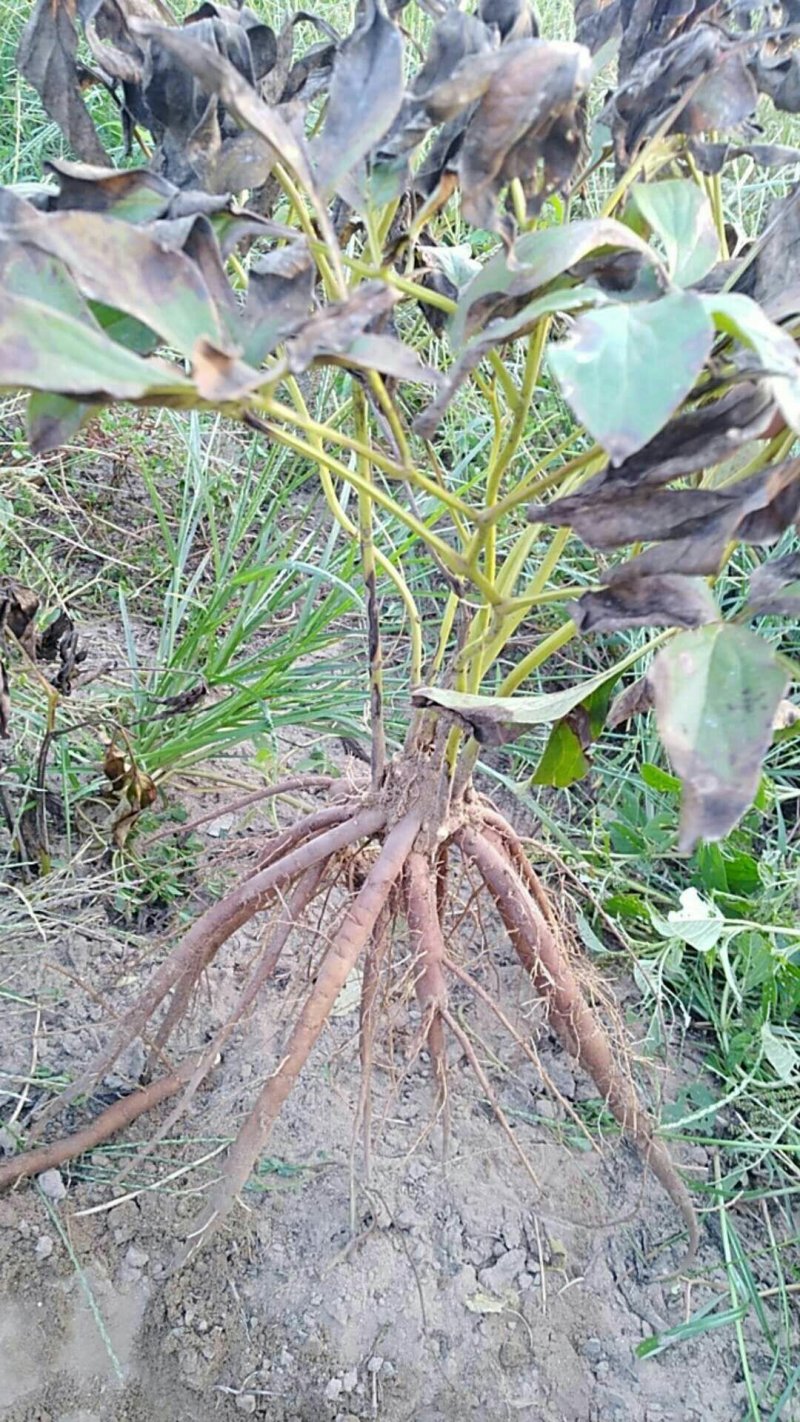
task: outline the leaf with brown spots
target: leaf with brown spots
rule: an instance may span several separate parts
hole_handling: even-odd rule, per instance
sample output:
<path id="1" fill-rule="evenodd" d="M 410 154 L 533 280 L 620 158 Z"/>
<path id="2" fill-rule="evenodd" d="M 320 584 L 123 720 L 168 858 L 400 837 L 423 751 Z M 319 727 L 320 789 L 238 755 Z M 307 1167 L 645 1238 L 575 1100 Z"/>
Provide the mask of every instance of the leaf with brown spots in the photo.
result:
<path id="1" fill-rule="evenodd" d="M 119 170 L 60 159 L 45 162 L 45 170 L 54 173 L 59 185 L 59 190 L 51 205 L 54 210 L 68 209 L 110 213 L 116 217 L 134 223 L 150 221 L 165 216 L 178 189 L 163 177 L 146 169 Z"/>
<path id="2" fill-rule="evenodd" d="M 770 646 L 750 630 L 740 626 L 718 623 L 679 635 L 657 654 L 649 673 L 659 731 L 674 770 L 683 782 L 680 840 L 680 850 L 689 853 L 700 839 L 720 840 L 734 827 L 753 800 L 760 781 L 762 760 L 770 744 L 776 712 L 789 681 L 787 670 Z"/>
<path id="3" fill-rule="evenodd" d="M 640 654 L 636 652 L 621 662 L 575 685 L 556 691 L 530 696 L 492 697 L 433 687 L 420 688 L 411 693 L 414 706 L 438 709 L 472 732 L 480 743 L 489 746 L 498 746 L 514 740 L 535 728 L 545 726 L 564 719 L 601 688 L 614 681 Z"/>
<path id="4" fill-rule="evenodd" d="M 193 403 L 193 388 L 178 370 L 147 361 L 111 340 L 100 331 L 75 318 L 42 303 L 0 291 L 0 388 L 10 390 L 29 389 L 85 398 L 92 404 L 108 398 L 133 401 L 153 399 L 160 403 Z"/>
<path id="5" fill-rule="evenodd" d="M 658 259 L 654 251 L 632 230 L 614 219 L 586 219 L 560 226 L 527 232 L 518 237 L 511 252 L 501 249 L 486 261 L 462 290 L 451 324 L 451 344 L 458 350 L 466 336 L 473 333 L 489 319 L 511 316 L 541 288 L 574 270 L 583 259 L 596 255 L 608 259 L 609 253 L 630 253 L 643 262 L 657 264 Z"/>
<path id="6" fill-rule="evenodd" d="M 224 341 L 224 328 L 206 284 L 196 265 L 182 251 L 175 251 L 145 230 L 98 212 L 68 211 L 40 214 L 31 208 L 5 229 L 0 228 L 0 234 L 55 256 L 67 266 L 84 296 L 126 312 L 154 330 L 168 343 L 188 356 L 201 335 L 220 345 Z"/>

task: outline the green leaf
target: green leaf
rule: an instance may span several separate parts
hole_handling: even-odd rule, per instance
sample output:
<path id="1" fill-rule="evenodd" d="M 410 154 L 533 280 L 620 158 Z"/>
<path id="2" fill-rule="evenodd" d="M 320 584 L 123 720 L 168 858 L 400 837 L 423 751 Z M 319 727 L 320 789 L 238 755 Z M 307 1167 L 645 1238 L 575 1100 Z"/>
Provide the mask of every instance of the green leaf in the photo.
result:
<path id="1" fill-rule="evenodd" d="M 173 396 L 184 399 L 192 394 L 192 386 L 179 372 L 154 365 L 111 341 L 108 337 L 77 319 L 36 301 L 0 292 L 0 388 L 37 390 L 70 395 L 135 400 Z"/>
<path id="2" fill-rule="evenodd" d="M 654 695 L 657 724 L 674 769 L 683 783 L 680 848 L 689 852 L 700 839 L 721 839 L 730 831 L 751 804 L 759 786 L 762 759 L 771 742 L 775 713 L 788 681 L 785 667 L 770 646 L 748 628 L 730 624 L 712 624 L 678 635 L 658 653 L 648 674 Z"/>
<path id="3" fill-rule="evenodd" d="M 680 780 L 675 776 L 670 774 L 652 763 L 643 762 L 640 766 L 640 774 L 643 781 L 648 787 L 658 791 L 670 794 L 680 792 Z"/>
<path id="4" fill-rule="evenodd" d="M 738 851 L 731 854 L 726 852 L 724 859 L 727 891 L 731 894 L 747 897 L 758 893 L 763 888 L 760 868 L 756 859 L 748 853 Z"/>
<path id="5" fill-rule="evenodd" d="M 793 1080 L 800 1064 L 800 1057 L 797 1052 L 786 1039 L 777 1035 L 768 1021 L 761 1026 L 761 1041 L 764 1054 L 778 1077 L 785 1082 L 789 1082 Z"/>
<path id="6" fill-rule="evenodd" d="M 578 262 L 595 251 L 627 249 L 640 253 L 648 262 L 657 263 L 657 257 L 651 248 L 623 224 L 612 219 L 585 220 L 523 234 L 515 243 L 511 258 L 504 247 L 494 254 L 463 290 L 450 325 L 450 338 L 453 349 L 459 350 L 467 334 L 479 324 L 482 314 L 489 315 L 501 298 L 515 300 L 534 292 L 567 271 Z"/>
<path id="7" fill-rule="evenodd" d="M 604 956 L 608 953 L 608 949 L 584 915 L 579 912 L 576 915 L 576 925 L 585 949 L 596 956 Z"/>
<path id="8" fill-rule="evenodd" d="M 625 918 L 631 918 L 643 920 L 647 920 L 649 916 L 646 901 L 631 893 L 620 893 L 612 895 L 605 899 L 603 906 L 606 912 L 610 915 Z"/>
<path id="9" fill-rule="evenodd" d="M 564 789 L 587 774 L 590 768 L 590 761 L 585 753 L 586 749 L 600 734 L 605 724 L 611 697 L 619 677 L 618 672 L 608 678 L 585 698 L 575 710 L 554 726 L 539 763 L 531 779 L 531 784 L 546 784 Z"/>
<path id="10" fill-rule="evenodd" d="M 705 192 L 691 179 L 673 179 L 634 186 L 632 195 L 634 203 L 653 231 L 659 236 L 665 247 L 669 275 L 678 286 L 690 286 L 702 279 L 720 258 L 719 243 L 710 202 Z"/>
<path id="11" fill-rule="evenodd" d="M 99 324 L 109 337 L 119 344 L 142 355 L 152 354 L 158 344 L 158 337 L 150 328 L 134 318 L 120 311 L 99 302 L 90 302 L 89 307 Z"/>
<path id="12" fill-rule="evenodd" d="M 531 784 L 553 786 L 559 788 L 565 788 L 586 775 L 591 766 L 578 737 L 567 720 L 557 722 L 553 728 L 539 762 L 531 778 Z"/>
<path id="13" fill-rule="evenodd" d="M 717 293 L 700 297 L 718 329 L 734 337 L 755 351 L 769 376 L 769 385 L 788 425 L 800 434 L 800 353 L 790 334 L 771 321 L 759 304 L 745 295 L 733 293 Z"/>
<path id="14" fill-rule="evenodd" d="M 583 314 L 577 319 L 571 339 L 551 351 L 550 362 L 563 393 L 575 413 L 616 464 L 645 446 L 661 429 L 691 390 L 710 353 L 714 328 L 700 296 L 690 292 L 672 292 L 654 301 L 609 306 Z"/>

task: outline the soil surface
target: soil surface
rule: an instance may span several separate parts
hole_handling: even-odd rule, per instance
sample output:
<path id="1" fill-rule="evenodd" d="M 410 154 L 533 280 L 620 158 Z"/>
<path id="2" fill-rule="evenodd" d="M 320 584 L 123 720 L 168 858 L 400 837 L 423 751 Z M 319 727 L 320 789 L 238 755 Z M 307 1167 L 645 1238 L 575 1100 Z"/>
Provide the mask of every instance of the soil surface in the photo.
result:
<path id="1" fill-rule="evenodd" d="M 0 1199 L 0 1260 L 5 1286 L 0 1312 L 0 1416 L 8 1422 L 220 1422 L 248 1415 L 276 1422 L 506 1422 L 735 1422 L 746 1414 L 735 1336 L 723 1327 L 642 1360 L 635 1348 L 725 1291 L 714 1214 L 704 1217 L 700 1259 L 687 1277 L 663 1278 L 680 1265 L 683 1235 L 672 1206 L 627 1149 L 610 1140 L 600 1152 L 579 1148 L 580 1136 L 531 1065 L 483 1005 L 458 986 L 452 999 L 537 1177 L 536 1186 L 516 1157 L 458 1047 L 450 1043 L 450 1121 L 445 1153 L 426 1059 L 406 1064 L 415 1024 L 413 1007 L 398 993 L 374 1075 L 374 1141 L 369 1182 L 351 1141 L 359 1090 L 357 983 L 350 983 L 275 1131 L 257 1180 L 228 1224 L 184 1271 L 171 1272 L 172 1260 L 221 1162 L 224 1145 L 281 1053 L 289 1019 L 314 966 L 309 940 L 300 934 L 258 1011 L 236 1035 L 184 1121 L 146 1164 L 133 1162 L 132 1141 L 146 1142 L 155 1124 L 143 1119 L 120 1141 Z M 19 938 L 5 946 L 3 983 L 24 1002 L 5 1009 L 2 1033 L 12 1109 L 31 1070 L 71 1076 L 105 1037 L 106 1001 L 123 1006 L 166 945 L 139 944 L 139 956 L 110 926 L 103 896 L 86 895 L 34 926 L 21 916 Z M 500 1000 L 520 1031 L 537 1043 L 542 1062 L 564 1100 L 579 1105 L 597 1096 L 552 1040 L 501 936 L 488 922 L 464 951 L 471 970 Z M 256 925 L 230 943 L 214 967 L 183 1041 L 197 1045 L 224 1019 L 264 929 Z M 145 1051 L 137 1042 L 102 1085 L 96 1106 L 136 1084 Z M 712 1170 L 706 1151 L 694 1147 L 680 1162 L 697 1180 Z M 211 836 L 238 828 L 221 822 Z"/>

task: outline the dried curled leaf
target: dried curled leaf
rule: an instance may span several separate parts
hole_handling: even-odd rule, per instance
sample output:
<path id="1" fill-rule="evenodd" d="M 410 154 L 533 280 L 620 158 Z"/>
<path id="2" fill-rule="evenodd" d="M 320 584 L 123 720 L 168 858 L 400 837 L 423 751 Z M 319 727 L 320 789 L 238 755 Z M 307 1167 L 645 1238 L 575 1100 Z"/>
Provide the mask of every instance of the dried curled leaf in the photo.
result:
<path id="1" fill-rule="evenodd" d="M 773 614 L 795 616 L 800 614 L 800 554 L 792 553 L 785 556 L 762 564 L 753 574 L 750 580 L 750 595 L 747 609 L 754 615 Z"/>
<path id="2" fill-rule="evenodd" d="M 534 728 L 561 721 L 601 688 L 616 681 L 627 661 L 559 691 L 530 696 L 496 697 L 472 694 L 432 687 L 419 688 L 411 694 L 414 706 L 435 708 L 450 715 L 456 722 L 472 732 L 480 743 L 489 746 L 499 746 L 514 740 Z"/>
<path id="3" fill-rule="evenodd" d="M 23 33 L 17 56 L 17 64 L 20 72 L 32 85 L 40 96 L 46 112 L 58 124 L 74 152 L 88 163 L 108 165 L 108 156 L 98 136 L 82 96 L 79 67 L 77 61 L 78 37 L 75 21 L 75 7 L 71 0 L 38 0 Z"/>
<path id="4" fill-rule="evenodd" d="M 35 619 L 41 602 L 35 591 L 14 580 L 4 580 L 0 590 L 0 635 L 8 631 L 23 648 L 32 661 L 36 661 L 36 640 Z"/>
<path id="5" fill-rule="evenodd" d="M 321 189 L 330 195 L 339 184 L 384 136 L 399 111 L 403 96 L 403 41 L 396 26 L 380 9 L 374 0 L 367 0 L 360 22 L 338 51 L 333 66 L 326 118 L 322 132 L 311 150 Z"/>
<path id="6" fill-rule="evenodd" d="M 661 485 L 724 461 L 745 443 L 764 437 L 774 419 L 775 405 L 772 396 L 763 384 L 747 381 L 733 388 L 716 401 L 681 411 L 651 440 L 634 454 L 615 467 L 611 465 L 583 485 L 582 494 L 586 498 L 602 492 L 609 497 L 622 497 L 630 490 Z M 531 518 L 537 522 L 542 510 L 531 509 Z"/>
<path id="7" fill-rule="evenodd" d="M 611 730 L 631 719 L 635 716 L 647 713 L 653 707 L 653 693 L 647 675 L 632 683 L 616 696 L 611 704 L 607 718 L 607 726 Z"/>
<path id="8" fill-rule="evenodd" d="M 626 580 L 619 579 L 611 586 L 599 591 L 586 593 L 569 609 L 579 631 L 608 631 L 647 626 L 662 627 L 695 627 L 718 620 L 720 613 L 711 591 L 702 579 L 671 574 L 652 576 L 635 575 Z"/>
<path id="9" fill-rule="evenodd" d="M 501 189 L 514 178 L 523 180 L 530 214 L 537 213 L 547 195 L 566 186 L 579 152 L 580 140 L 576 122 L 576 107 L 591 78 L 591 57 L 581 45 L 530 39 L 513 42 L 501 50 L 502 62 L 497 65 L 466 129 L 458 163 L 463 215 L 477 226 L 487 228 L 495 225 L 495 204 Z"/>

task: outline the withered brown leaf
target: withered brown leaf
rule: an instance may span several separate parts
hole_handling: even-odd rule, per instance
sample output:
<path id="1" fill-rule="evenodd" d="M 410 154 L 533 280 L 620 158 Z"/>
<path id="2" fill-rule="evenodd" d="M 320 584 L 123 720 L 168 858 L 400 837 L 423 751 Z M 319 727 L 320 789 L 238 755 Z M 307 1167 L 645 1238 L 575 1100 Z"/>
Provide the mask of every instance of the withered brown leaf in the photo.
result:
<path id="1" fill-rule="evenodd" d="M 652 576 L 633 576 L 626 581 L 618 580 L 611 586 L 584 594 L 569 610 L 580 632 L 620 630 L 637 627 L 695 627 L 717 620 L 721 614 L 704 579 L 671 574 Z"/>
<path id="2" fill-rule="evenodd" d="M 502 62 L 497 65 L 466 129 L 457 164 L 464 216 L 478 227 L 491 228 L 495 225 L 495 206 L 500 190 L 515 177 L 529 186 L 531 210 L 536 211 L 548 194 L 562 188 L 570 174 L 581 144 L 576 125 L 576 107 L 591 77 L 591 59 L 588 51 L 580 45 L 531 39 L 516 41 L 500 50 Z"/>
<path id="3" fill-rule="evenodd" d="M 17 65 L 21 74 L 30 82 L 40 96 L 46 112 L 60 127 L 73 151 L 85 162 L 108 166 L 109 158 L 97 134 L 81 93 L 77 58 L 78 36 L 74 18 L 75 6 L 68 0 L 38 0 L 23 32 L 17 55 Z"/>

